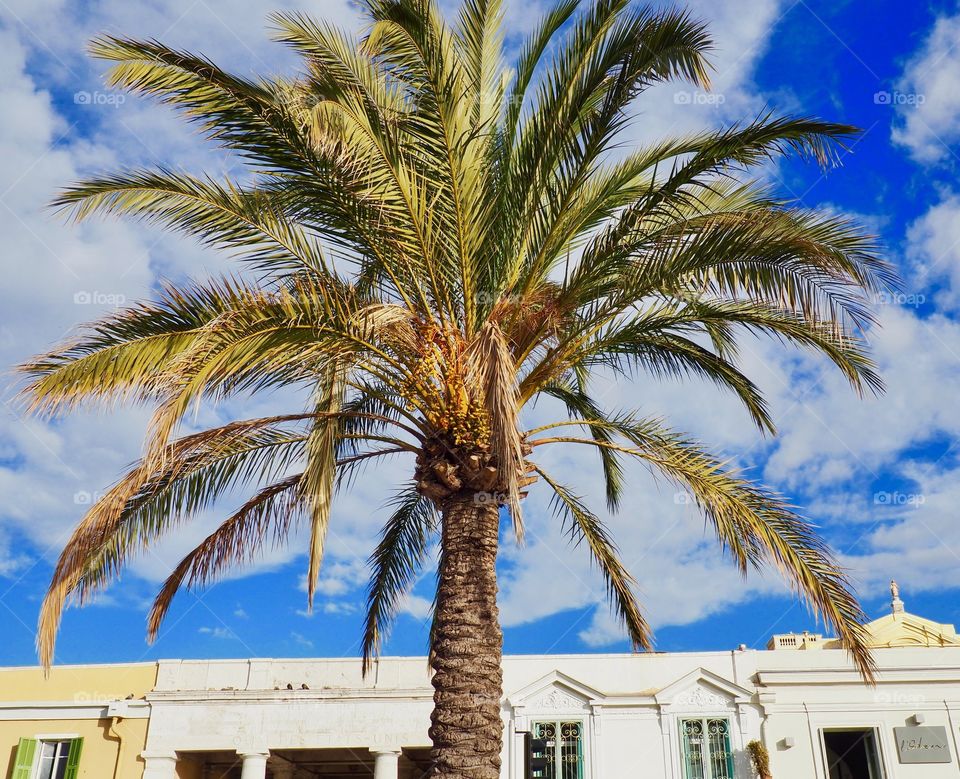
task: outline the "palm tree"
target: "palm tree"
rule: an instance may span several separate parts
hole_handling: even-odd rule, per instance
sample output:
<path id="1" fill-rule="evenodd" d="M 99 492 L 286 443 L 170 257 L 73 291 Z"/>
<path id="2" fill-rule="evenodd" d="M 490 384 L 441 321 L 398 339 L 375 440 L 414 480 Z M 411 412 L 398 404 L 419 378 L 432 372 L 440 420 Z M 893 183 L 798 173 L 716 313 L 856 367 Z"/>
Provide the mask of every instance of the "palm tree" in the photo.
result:
<path id="1" fill-rule="evenodd" d="M 155 407 L 143 457 L 83 518 L 59 559 L 40 617 L 37 648 L 50 665 L 62 611 L 70 595 L 83 602 L 117 577 L 126 561 L 238 486 L 251 497 L 180 563 L 163 586 L 147 619 L 153 638 L 179 589 L 204 585 L 302 529 L 307 545 L 309 599 L 313 600 L 334 498 L 364 466 L 382 457 L 409 456 L 411 480 L 400 489 L 372 558 L 363 650 L 365 667 L 379 651 L 400 602 L 439 536 L 439 569 L 431 639 L 434 778 L 499 777 L 502 632 L 498 621 L 496 565 L 502 518 L 523 539 L 522 500 L 531 484 L 552 491 L 555 513 L 600 566 L 613 607 L 636 649 L 651 647 L 651 634 L 608 529 L 570 486 L 560 483 L 533 458 L 541 446 L 587 446 L 597 451 L 611 510 L 623 500 L 623 462 L 636 459 L 689 492 L 740 570 L 774 568 L 837 631 L 864 676 L 872 674 L 861 611 L 848 580 L 814 529 L 776 494 L 751 482 L 690 439 L 633 410 L 605 410 L 590 393 L 595 375 L 703 376 L 736 395 L 761 431 L 775 430 L 763 396 L 736 364 L 741 333 L 764 334 L 827 356 L 857 390 L 881 388 L 863 341 L 871 294 L 893 282 L 871 239 L 849 220 L 782 201 L 748 171 L 791 150 L 831 166 L 855 129 L 814 119 L 772 116 L 616 154 L 632 102 L 652 85 L 681 78 L 707 89 L 710 40 L 704 25 L 682 10 L 633 9 L 626 0 L 560 1 L 525 41 L 511 71 L 504 67 L 502 11 L 499 0 L 464 0 L 456 21 L 445 20 L 433 0 L 362 0 L 368 24 L 359 38 L 297 13 L 274 15 L 276 37 L 303 56 L 301 76 L 250 81 L 157 42 L 104 37 L 92 43 L 93 55 L 111 61 L 110 84 L 170 103 L 244 164 L 244 178 L 218 179 L 165 169 L 117 173 L 72 185 L 55 202 L 80 220 L 95 213 L 127 215 L 176 230 L 238 256 L 245 269 L 236 277 L 165 286 L 153 299 L 107 315 L 58 348 L 25 364 L 31 409 L 53 415 L 87 404 L 138 403 Z M 283 415 L 243 420 L 184 436 L 178 429 L 192 406 L 291 385 L 309 390 L 309 402 Z M 565 416 L 530 430 L 521 426 L 521 410 L 544 395 L 561 402 Z"/>

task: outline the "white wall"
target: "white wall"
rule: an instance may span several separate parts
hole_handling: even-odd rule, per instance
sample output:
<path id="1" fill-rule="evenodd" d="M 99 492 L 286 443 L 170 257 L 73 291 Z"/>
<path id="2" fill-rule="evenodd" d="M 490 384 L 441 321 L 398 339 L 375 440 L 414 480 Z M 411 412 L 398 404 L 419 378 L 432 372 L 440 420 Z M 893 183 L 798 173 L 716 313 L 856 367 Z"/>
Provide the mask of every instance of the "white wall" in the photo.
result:
<path id="1" fill-rule="evenodd" d="M 762 736 L 771 753 L 774 779 L 826 779 L 820 737 L 822 727 L 876 727 L 887 779 L 943 779 L 958 776 L 956 753 L 960 724 L 960 649 L 878 649 L 881 671 L 877 687 L 863 685 L 843 651 L 760 651 L 631 655 L 515 656 L 504 658 L 504 779 L 521 779 L 520 732 L 539 719 L 580 719 L 583 723 L 588 779 L 682 779 L 678 722 L 686 715 L 729 717 L 739 779 L 751 777 L 744 749 L 747 742 Z M 161 661 L 156 691 L 149 696 L 153 706 L 147 751 L 349 747 L 353 748 L 426 747 L 432 696 L 426 662 L 423 658 L 384 658 L 366 679 L 357 660 Z M 892 731 L 923 711 L 927 725 L 942 725 L 948 728 L 954 760 L 950 765 L 899 765 Z M 791 737 L 796 745 L 786 750 L 780 742 Z"/>

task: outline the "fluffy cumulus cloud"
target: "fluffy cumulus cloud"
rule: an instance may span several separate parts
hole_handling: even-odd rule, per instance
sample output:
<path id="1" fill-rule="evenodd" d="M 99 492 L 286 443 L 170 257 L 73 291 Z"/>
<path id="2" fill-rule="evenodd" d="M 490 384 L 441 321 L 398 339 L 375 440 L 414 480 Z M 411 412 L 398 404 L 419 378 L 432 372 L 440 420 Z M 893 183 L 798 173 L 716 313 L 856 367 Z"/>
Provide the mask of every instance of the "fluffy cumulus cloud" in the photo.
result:
<path id="1" fill-rule="evenodd" d="M 956 45 L 960 32 L 960 15 L 939 17 L 922 47 L 910 61 L 901 78 L 892 91 L 881 93 L 880 99 L 885 99 L 895 106 L 900 120 L 894 127 L 893 137 L 895 141 L 905 146 L 916 160 L 926 163 L 942 161 L 954 154 L 950 146 L 960 138 L 960 92 L 955 88 L 960 76 L 960 52 Z"/>
<path id="2" fill-rule="evenodd" d="M 905 291 L 908 299 L 919 300 L 919 296 L 931 295 L 939 308 L 955 311 L 960 307 L 960 218 L 960 196 L 950 192 L 944 192 L 939 200 L 911 225 L 908 232 L 909 250 L 909 289 Z"/>
<path id="3" fill-rule="evenodd" d="M 76 323 L 148 294 L 160 276 L 203 275 L 225 269 L 224 261 L 181 240 L 117 221 L 70 227 L 52 218 L 44 206 L 58 187 L 93 169 L 161 162 L 216 172 L 228 163 L 163 110 L 104 91 L 97 66 L 82 56 L 82 40 L 101 30 L 148 36 L 205 53 L 244 74 L 289 68 L 288 56 L 266 40 L 265 15 L 251 12 L 247 0 L 69 4 L 58 0 L 2 0 L 11 21 L 0 29 L 0 99 L 6 118 L 0 128 L 0 226 L 8 260 L 0 293 L 0 362 L 9 366 L 56 341 Z M 960 388 L 958 324 L 940 312 L 922 319 L 914 308 L 888 304 L 882 310 L 877 355 L 891 388 L 886 396 L 860 401 L 824 366 L 757 341 L 745 344 L 745 367 L 768 391 L 783 437 L 762 440 L 733 400 L 702 384 L 610 383 L 597 389 L 606 405 L 665 415 L 770 483 L 805 497 L 811 511 L 828 528 L 847 521 L 861 523 L 856 541 L 841 550 L 868 593 L 894 574 L 916 588 L 937 587 L 932 571 L 959 571 L 953 550 L 960 547 L 949 506 L 956 505 L 956 462 L 944 460 L 919 471 L 899 464 L 902 452 L 939 435 L 960 435 L 960 410 L 942 401 Z M 7 393 L 0 420 L 0 577 L 54 555 L 85 506 L 137 456 L 148 410 L 79 414 L 55 423 L 26 418 Z M 548 470 L 572 485 L 610 522 L 654 626 L 689 624 L 758 595 L 784 591 L 776 579 L 755 577 L 744 583 L 717 550 L 697 513 L 674 489 L 639 469 L 630 474 L 630 493 L 619 515 L 606 515 L 600 474 L 591 451 L 558 451 L 544 455 Z M 771 96 L 760 94 L 751 78 L 785 4 L 777 0 L 693 1 L 692 12 L 709 20 L 716 41 L 714 92 L 708 95 L 683 87 L 657 87 L 642 101 L 634 136 L 644 141 L 756 114 Z M 587 646 L 605 646 L 623 637 L 604 605 L 604 586 L 583 547 L 571 550 L 543 490 L 533 490 L 526 507 L 529 535 L 526 547 L 505 546 L 501 613 L 509 627 L 577 608 L 589 615 L 568 629 Z M 337 503 L 317 610 L 343 616 L 356 612 L 366 575 L 364 561 L 375 542 L 389 488 L 409 475 L 404 462 L 390 462 Z M 960 30 L 957 20 L 942 19 L 904 75 L 904 86 L 927 96 L 922 106 L 902 107 L 898 138 L 921 159 L 937 159 L 944 150 L 937 140 L 960 113 L 960 98 L 944 85 L 960 76 L 960 57 L 949 46 Z M 954 307 L 958 199 L 950 193 L 910 230 L 911 260 L 944 289 L 937 305 Z M 134 568 L 140 579 L 159 580 L 223 515 L 212 511 L 147 554 Z M 876 508 L 869 485 L 878 473 L 895 470 L 925 502 Z M 512 31 L 529 30 L 546 2 L 506 4 Z M 347 0 L 328 0 L 317 12 L 347 25 L 356 19 Z M 423 620 L 431 607 L 426 586 L 403 602 L 403 612 Z M 300 553 L 302 537 L 283 549 L 273 550 L 260 568 L 284 566 Z M 200 628 L 208 638 L 235 638 L 225 625 Z M 271 409 L 270 400 L 231 410 L 250 416 Z M 289 634 L 293 644 L 309 648 L 297 633 Z"/>

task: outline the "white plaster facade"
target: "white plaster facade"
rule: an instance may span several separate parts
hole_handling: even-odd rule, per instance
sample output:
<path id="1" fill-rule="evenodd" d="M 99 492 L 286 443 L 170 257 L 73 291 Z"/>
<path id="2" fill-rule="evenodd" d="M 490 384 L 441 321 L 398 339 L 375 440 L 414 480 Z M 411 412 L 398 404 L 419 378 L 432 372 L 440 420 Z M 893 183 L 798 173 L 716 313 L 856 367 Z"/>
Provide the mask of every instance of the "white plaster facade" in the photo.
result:
<path id="1" fill-rule="evenodd" d="M 688 716 L 729 720 L 736 779 L 754 778 L 744 749 L 749 740 L 760 739 L 768 746 L 774 779 L 827 779 L 822 731 L 837 728 L 875 728 L 883 779 L 942 779 L 959 776 L 957 759 L 960 730 L 960 647 L 879 648 L 875 654 L 880 669 L 877 687 L 865 686 L 842 651 L 747 651 L 629 655 L 511 656 L 504 659 L 504 779 L 523 777 L 523 731 L 542 720 L 580 721 L 583 726 L 583 779 L 685 779 L 679 722 Z M 295 775 L 291 767 L 268 758 L 273 755 L 295 756 L 299 750 L 342 750 L 370 756 L 376 779 L 418 774 L 409 766 L 403 770 L 400 754 L 427 751 L 431 690 L 424 658 L 383 658 L 364 680 L 354 659 L 300 660 L 161 661 L 156 689 L 148 697 L 152 710 L 146 753 L 146 779 L 169 779 L 178 775 L 177 762 L 199 753 L 231 753 L 242 762 L 242 779 Z M 892 729 L 912 724 L 917 714 L 926 726 L 943 726 L 950 735 L 950 764 L 900 764 Z"/>
<path id="2" fill-rule="evenodd" d="M 553 740 L 555 760 L 567 760 L 560 743 L 573 743 L 575 770 L 564 773 L 565 779 L 756 779 L 746 748 L 755 739 L 767 747 L 773 779 L 944 779 L 960 777 L 960 641 L 953 627 L 905 613 L 894 583 L 891 614 L 867 625 L 877 664 L 876 685 L 866 685 L 837 641 L 808 633 L 773 636 L 767 650 L 619 655 L 508 656 L 504 660 L 502 779 L 524 779 L 527 733 L 551 727 L 575 729 L 574 741 Z M 358 659 L 169 660 L 159 662 L 156 687 L 146 698 L 151 710 L 146 746 L 144 779 L 265 779 L 336 778 L 371 775 L 378 779 L 419 779 L 429 764 L 429 721 L 433 697 L 426 658 L 382 658 L 365 678 Z M 862 754 L 861 764 L 837 757 L 851 738 L 858 744 L 842 754 Z M 930 729 L 902 755 L 898 747 L 917 735 L 916 727 Z"/>

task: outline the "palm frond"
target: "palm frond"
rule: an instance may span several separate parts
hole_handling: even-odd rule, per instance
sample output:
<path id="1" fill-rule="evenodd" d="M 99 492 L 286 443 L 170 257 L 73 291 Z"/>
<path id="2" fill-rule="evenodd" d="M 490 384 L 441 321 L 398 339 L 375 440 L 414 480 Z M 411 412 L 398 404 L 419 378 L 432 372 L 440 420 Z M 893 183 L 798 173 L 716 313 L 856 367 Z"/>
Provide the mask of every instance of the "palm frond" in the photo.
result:
<path id="1" fill-rule="evenodd" d="M 808 604 L 816 616 L 822 616 L 837 632 L 865 679 L 873 680 L 875 668 L 864 627 L 866 619 L 845 573 L 810 523 L 801 517 L 775 493 L 745 480 L 718 460 L 702 450 L 697 443 L 662 426 L 658 420 L 641 420 L 631 415 L 615 415 L 602 419 L 580 420 L 583 425 L 609 425 L 609 429 L 626 440 L 625 444 L 605 443 L 594 439 L 571 436 L 555 436 L 530 440 L 534 446 L 561 442 L 610 447 L 637 458 L 648 466 L 654 474 L 661 474 L 687 490 L 714 529 L 721 546 L 731 554 L 743 573 L 751 567 L 761 570 L 768 566 L 777 571 Z"/>
<path id="2" fill-rule="evenodd" d="M 196 177 L 160 168 L 152 171 L 132 172 L 84 181 L 63 191 L 53 204 L 81 221 L 95 212 L 124 215 L 162 225 L 195 237 L 204 244 L 229 250 L 257 270 L 279 273 L 301 271 L 305 268 L 325 274 L 328 270 L 319 244 L 305 233 L 301 226 L 288 219 L 276 194 L 253 188 L 245 188 L 229 180 L 218 182 L 210 178 Z"/>
<path id="3" fill-rule="evenodd" d="M 367 608 L 363 641 L 363 673 L 368 671 L 373 660 L 379 654 L 402 598 L 406 596 L 425 560 L 430 540 L 438 526 L 437 512 L 432 503 L 414 490 L 410 489 L 397 496 L 393 503 L 395 510 L 383 527 L 379 543 L 370 558 L 371 577 L 368 589 Z"/>
<path id="4" fill-rule="evenodd" d="M 254 561 L 262 551 L 265 544 L 272 536 L 274 545 L 280 545 L 288 536 L 298 514 L 303 511 L 301 489 L 304 473 L 288 477 L 259 491 L 182 560 L 165 581 L 155 599 L 147 620 L 148 639 L 151 643 L 156 639 L 163 621 L 177 593 L 185 587 L 190 588 L 208 585 L 228 570 Z"/>
<path id="5" fill-rule="evenodd" d="M 571 538 L 578 543 L 585 542 L 606 582 L 608 598 L 618 617 L 625 627 L 635 649 L 651 650 L 653 646 L 651 629 L 642 615 L 633 592 L 636 583 L 621 561 L 617 550 L 603 524 L 582 502 L 578 497 L 567 488 L 557 482 L 538 466 L 537 472 L 554 492 L 553 504 L 554 512 L 566 518 Z"/>
<path id="6" fill-rule="evenodd" d="M 851 219 L 787 202 L 754 179 L 757 166 L 788 153 L 835 167 L 856 134 L 853 127 L 809 117 L 759 116 L 750 121 L 614 153 L 642 95 L 651 85 L 680 80 L 708 88 L 712 41 L 705 25 L 683 10 L 638 6 L 625 0 L 557 0 L 521 46 L 512 71 L 505 66 L 503 0 L 464 0 L 449 21 L 436 0 L 358 0 L 368 24 L 358 37 L 297 11 L 272 16 L 273 35 L 303 62 L 295 76 L 254 79 L 229 73 L 204 57 L 153 42 L 104 35 L 91 45 L 94 55 L 109 62 L 108 84 L 169 104 L 238 163 L 228 177 L 195 175 L 162 167 L 94 176 L 64 190 L 54 204 L 80 220 L 98 214 L 128 217 L 182 233 L 244 262 L 242 278 L 166 285 L 149 300 L 107 315 L 21 367 L 29 409 L 49 416 L 84 406 L 144 404 L 154 408 L 143 456 L 83 518 L 60 557 L 40 618 L 38 649 L 49 664 L 62 612 L 71 595 L 82 602 L 114 581 L 132 555 L 242 490 L 247 501 L 177 567 L 158 595 L 148 628 L 155 635 L 179 588 L 207 584 L 307 524 L 308 598 L 312 603 L 335 496 L 378 458 L 413 453 L 413 487 L 399 497 L 373 558 L 364 647 L 364 666 L 379 652 L 399 603 L 447 509 L 489 491 L 510 508 L 517 540 L 523 539 L 522 499 L 539 474 L 553 493 L 553 507 L 602 570 L 613 605 L 638 647 L 651 644 L 629 577 L 608 531 L 575 493 L 540 470 L 530 451 L 548 444 L 588 445 L 599 453 L 610 510 L 621 504 L 627 486 L 623 463 L 633 458 L 688 489 L 740 569 L 774 567 L 838 632 L 868 679 L 872 670 L 859 610 L 845 575 L 809 523 L 773 491 L 754 484 L 685 437 L 635 413 L 607 414 L 593 393 L 593 376 L 702 377 L 737 396 L 761 431 L 773 430 L 773 417 L 740 359 L 749 339 L 762 336 L 827 357 L 858 391 L 883 388 L 868 350 L 874 294 L 896 282 L 875 241 Z M 180 434 L 190 411 L 290 387 L 302 391 L 289 413 Z M 523 433 L 520 410 L 542 395 L 562 402 L 567 417 Z"/>

